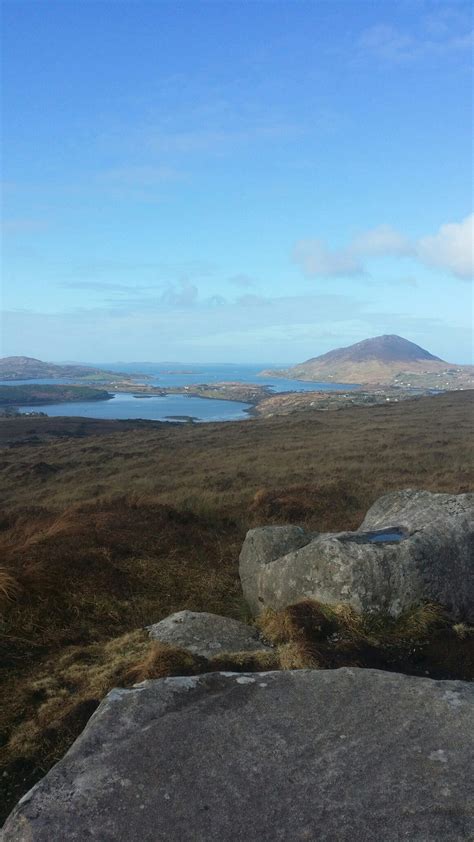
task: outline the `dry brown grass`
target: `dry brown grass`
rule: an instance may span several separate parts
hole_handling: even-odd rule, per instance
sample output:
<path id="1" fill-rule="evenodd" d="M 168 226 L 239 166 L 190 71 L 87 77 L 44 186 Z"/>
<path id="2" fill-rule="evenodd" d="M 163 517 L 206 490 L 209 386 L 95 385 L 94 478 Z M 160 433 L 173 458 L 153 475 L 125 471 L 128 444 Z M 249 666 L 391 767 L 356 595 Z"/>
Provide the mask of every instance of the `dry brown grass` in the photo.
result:
<path id="1" fill-rule="evenodd" d="M 279 664 L 279 668 L 285 670 L 324 668 L 326 665 L 318 652 L 313 648 L 308 645 L 302 640 L 287 643 L 280 645 L 278 650 Z"/>
<path id="2" fill-rule="evenodd" d="M 318 484 L 303 484 L 289 485 L 285 488 L 259 489 L 255 494 L 248 510 L 256 523 L 289 522 L 301 522 L 311 525 L 317 525 L 318 531 L 328 531 L 339 528 L 335 525 L 344 521 L 347 529 L 357 528 L 364 514 L 357 492 L 348 483 L 341 480 L 335 481 L 325 481 Z"/>
<path id="3" fill-rule="evenodd" d="M 202 610 L 245 618 L 237 567 L 238 555 L 246 529 L 259 523 L 297 521 L 316 531 L 357 527 L 371 502 L 387 491 L 408 487 L 457 493 L 471 489 L 472 393 L 462 392 L 380 407 L 349 409 L 327 414 L 309 411 L 286 417 L 220 424 L 174 426 L 65 419 L 0 419 L 0 439 L 9 444 L 0 454 L 0 612 L 0 746 L 8 746 L 7 807 L 60 756 L 81 729 L 100 698 L 115 684 L 174 670 L 198 669 L 198 665 L 152 648 L 141 632 L 129 632 L 181 609 Z M 436 652 L 419 642 L 436 617 L 405 617 L 405 627 L 382 633 L 375 617 L 363 622 L 345 606 L 330 611 L 306 604 L 283 617 L 268 620 L 268 635 L 278 642 L 278 653 L 217 657 L 207 669 L 254 669 L 359 663 L 394 668 L 401 663 L 390 656 L 394 635 L 405 636 L 404 657 L 418 647 L 416 670 L 429 663 L 453 663 L 453 644 L 438 616 L 439 631 L 426 635 L 436 642 Z M 469 630 L 455 631 L 458 675 L 467 674 L 472 638 Z M 333 627 L 341 639 L 330 644 Z"/>
<path id="4" fill-rule="evenodd" d="M 265 638 L 275 645 L 282 643 L 295 642 L 307 636 L 307 632 L 311 633 L 311 638 L 315 640 L 319 637 L 323 639 L 338 629 L 339 625 L 337 614 L 337 609 L 332 609 L 309 599 L 305 599 L 295 605 L 289 606 L 283 611 L 277 612 L 267 607 L 258 618 L 257 623 Z"/>
<path id="5" fill-rule="evenodd" d="M 278 653 L 271 651 L 262 650 L 253 652 L 221 653 L 215 655 L 210 659 L 208 668 L 213 671 L 259 672 L 279 669 L 279 662 Z"/>
<path id="6" fill-rule="evenodd" d="M 0 534 L 5 566 L 17 583 L 18 596 L 4 607 L 3 649 L 5 656 L 22 658 L 29 645 L 46 647 L 88 642 L 101 637 L 110 637 L 131 628 L 154 622 L 166 614 L 178 609 L 207 610 L 240 616 L 241 597 L 235 572 L 235 558 L 240 545 L 241 532 L 232 524 L 210 523 L 189 511 L 179 512 L 168 506 L 148 501 L 141 504 L 121 498 L 115 500 L 73 506 L 59 513 L 43 510 L 11 516 L 10 529 Z"/>
<path id="7" fill-rule="evenodd" d="M 126 673 L 144 654 L 149 646 L 149 641 L 144 631 L 138 630 L 102 644 L 94 644 L 90 646 L 70 646 L 65 648 L 60 655 L 47 659 L 42 669 L 33 671 L 26 687 L 23 681 L 18 683 L 12 703 L 13 711 L 20 719 L 5 745 L 4 755 L 7 760 L 20 756 L 24 758 L 57 750 L 57 743 L 67 738 L 68 726 L 73 722 L 77 709 L 81 710 L 87 702 L 98 704 L 101 698 L 117 683 L 123 685 Z"/>
<path id="8" fill-rule="evenodd" d="M 147 680 L 170 676 L 180 675 L 184 676 L 196 674 L 204 671 L 207 666 L 206 659 L 199 657 L 180 647 L 156 641 L 149 644 L 142 659 L 135 663 L 124 673 L 123 678 L 124 685 L 127 686 Z"/>
<path id="9" fill-rule="evenodd" d="M 449 618 L 440 606 L 430 603 L 415 606 L 395 618 L 385 614 L 372 612 L 361 614 L 348 604 L 326 605 L 310 599 L 305 599 L 278 611 L 267 608 L 260 614 L 257 623 L 264 637 L 275 645 L 303 640 L 312 642 L 323 641 L 333 636 L 354 642 L 360 641 L 386 643 L 392 641 L 421 640 L 432 634 L 436 629 L 451 627 Z"/>
<path id="10" fill-rule="evenodd" d="M 0 567 L 0 605 L 8 601 L 12 601 L 19 594 L 20 588 L 19 584 L 11 572 L 4 567 Z"/>
<path id="11" fill-rule="evenodd" d="M 355 522 L 380 493 L 413 485 L 439 491 L 460 491 L 472 488 L 472 444 L 473 393 L 466 391 L 379 407 L 346 409 L 333 413 L 303 412 L 283 418 L 260 419 L 222 424 L 185 425 L 178 427 L 140 428 L 83 437 L 69 437 L 72 421 L 63 421 L 65 437 L 59 435 L 61 427 L 59 419 L 19 419 L 14 429 L 9 419 L 0 420 L 0 435 L 8 439 L 37 435 L 39 442 L 18 446 L 2 452 L 3 493 L 0 484 L 0 500 L 7 504 L 44 506 L 55 509 L 90 500 L 126 494 L 175 506 L 241 519 L 267 522 L 267 510 L 248 512 L 256 492 L 293 499 L 291 503 L 271 500 L 271 519 L 287 519 L 293 503 L 304 508 L 303 516 L 316 528 L 333 528 L 339 520 Z M 34 471 L 40 462 L 57 470 L 43 476 Z M 52 441 L 41 441 L 51 426 L 58 433 Z M 83 419 L 82 429 L 88 430 L 87 419 Z"/>
<path id="12" fill-rule="evenodd" d="M 359 614 L 348 604 L 329 606 L 307 599 L 279 611 L 264 610 L 257 621 L 263 636 L 276 646 L 281 668 L 292 669 L 307 667 L 332 668 L 340 666 L 364 666 L 443 678 L 460 678 L 471 681 L 474 677 L 474 653 L 470 638 L 474 630 L 464 624 L 453 624 L 440 606 L 429 604 L 416 606 L 396 618 L 376 613 Z"/>

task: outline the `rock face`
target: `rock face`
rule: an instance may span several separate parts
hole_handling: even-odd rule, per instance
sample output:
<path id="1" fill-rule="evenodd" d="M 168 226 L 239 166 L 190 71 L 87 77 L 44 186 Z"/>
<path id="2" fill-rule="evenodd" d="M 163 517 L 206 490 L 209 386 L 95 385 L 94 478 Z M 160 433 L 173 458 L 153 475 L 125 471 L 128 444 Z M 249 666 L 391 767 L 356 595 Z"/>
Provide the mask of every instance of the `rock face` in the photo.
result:
<path id="1" fill-rule="evenodd" d="M 271 649 L 263 643 L 255 629 L 236 620 L 205 612 L 193 612 L 185 610 L 176 613 L 149 627 L 149 634 L 152 639 L 182 647 L 197 655 L 209 658 L 222 652 L 242 652 L 266 650 Z"/>
<path id="2" fill-rule="evenodd" d="M 368 512 L 360 528 L 355 532 L 330 533 L 313 535 L 295 527 L 267 527 L 252 530 L 247 534 L 240 557 L 240 574 L 244 595 L 255 616 L 265 607 L 279 609 L 307 597 L 330 604 L 349 603 L 358 611 L 386 611 L 395 616 L 410 607 L 424 601 L 436 602 L 446 607 L 455 619 L 474 622 L 474 494 L 452 495 L 406 490 L 388 494 L 378 500 Z"/>
<path id="3" fill-rule="evenodd" d="M 344 669 L 329 671 L 303 671 L 251 674 L 220 673 L 149 681 L 131 690 L 112 690 L 68 753 L 22 800 L 5 824 L 3 842 L 84 842 L 87 838 L 105 842 L 243 842 L 306 840 L 322 842 L 402 842 L 468 842 L 474 835 L 474 817 L 471 787 L 474 723 L 474 686 L 461 682 L 435 681 L 370 670 Z"/>

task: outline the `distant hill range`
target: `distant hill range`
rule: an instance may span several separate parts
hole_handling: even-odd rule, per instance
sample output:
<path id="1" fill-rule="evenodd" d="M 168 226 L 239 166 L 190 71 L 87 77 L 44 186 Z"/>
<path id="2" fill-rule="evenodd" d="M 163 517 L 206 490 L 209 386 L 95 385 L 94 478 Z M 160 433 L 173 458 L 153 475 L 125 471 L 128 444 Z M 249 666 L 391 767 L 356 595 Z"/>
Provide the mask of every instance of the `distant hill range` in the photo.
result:
<path id="1" fill-rule="evenodd" d="M 383 335 L 362 341 L 347 347 L 339 348 L 284 370 L 264 371 L 264 375 L 311 381 L 348 383 L 356 383 L 365 386 L 387 385 L 394 386 L 447 389 L 452 388 L 472 388 L 474 384 L 473 379 L 474 367 L 451 364 L 444 361 L 414 343 L 396 335 Z"/>
<path id="2" fill-rule="evenodd" d="M 8 381 L 38 379 L 64 379 L 104 381 L 111 382 L 125 379 L 130 381 L 130 375 L 116 372 L 109 372 L 88 366 L 67 364 L 68 365 L 60 365 L 43 361 L 25 356 L 0 357 L 0 380 Z"/>

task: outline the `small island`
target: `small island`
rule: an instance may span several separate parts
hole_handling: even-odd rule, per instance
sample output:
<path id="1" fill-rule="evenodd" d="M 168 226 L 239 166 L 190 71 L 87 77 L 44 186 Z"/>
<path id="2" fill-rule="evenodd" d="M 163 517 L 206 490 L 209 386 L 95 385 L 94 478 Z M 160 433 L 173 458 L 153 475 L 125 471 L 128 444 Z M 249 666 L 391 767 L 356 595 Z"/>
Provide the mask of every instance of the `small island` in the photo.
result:
<path id="1" fill-rule="evenodd" d="M 95 401 L 108 400 L 113 397 L 108 391 L 88 386 L 78 385 L 50 384 L 44 385 L 30 384 L 26 385 L 0 385 L 0 406 L 20 406 L 24 405 L 35 406 L 44 405 L 49 403 Z"/>

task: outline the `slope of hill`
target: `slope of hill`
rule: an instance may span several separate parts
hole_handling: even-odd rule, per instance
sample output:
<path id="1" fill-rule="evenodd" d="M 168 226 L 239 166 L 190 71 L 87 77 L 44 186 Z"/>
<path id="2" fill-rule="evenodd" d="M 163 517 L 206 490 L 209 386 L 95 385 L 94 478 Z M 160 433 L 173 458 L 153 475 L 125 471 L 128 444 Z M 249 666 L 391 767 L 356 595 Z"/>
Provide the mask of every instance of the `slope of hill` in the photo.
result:
<path id="1" fill-rule="evenodd" d="M 270 371 L 263 372 L 264 375 L 282 376 L 311 381 L 354 383 L 369 385 L 415 386 L 419 388 L 472 388 L 474 367 L 456 365 L 445 362 L 414 343 L 395 335 L 384 335 L 365 340 L 350 346 L 336 349 L 285 370 Z"/>
<path id="2" fill-rule="evenodd" d="M 131 380 L 130 375 L 114 372 L 110 372 L 83 365 L 60 365 L 24 356 L 0 357 L 0 380 L 58 379 L 71 378 L 75 379 L 116 381 L 124 379 Z"/>
<path id="3" fill-rule="evenodd" d="M 118 672 L 135 665 L 149 652 L 143 628 L 179 610 L 206 611 L 241 619 L 245 614 L 238 574 L 238 557 L 247 529 L 258 525 L 300 523 L 315 532 L 357 529 L 370 506 L 382 494 L 407 487 L 461 494 L 473 488 L 470 452 L 474 392 L 467 391 L 374 407 L 356 407 L 332 414 L 308 410 L 291 416 L 219 424 L 173 425 L 166 423 L 105 421 L 88 418 L 0 418 L 1 461 L 0 468 L 0 610 L 2 614 L 0 641 L 0 822 L 20 796 L 58 760 L 80 732 L 102 696 L 118 682 Z M 434 640 L 428 645 L 423 627 L 409 624 L 404 651 L 414 671 L 444 677 L 472 676 L 472 638 L 467 635 L 455 644 Z M 417 627 L 425 636 L 419 647 L 412 642 Z M 344 657 L 362 658 L 361 649 L 351 656 L 346 648 Z M 377 626 L 371 628 L 371 652 Z"/>
<path id="4" fill-rule="evenodd" d="M 103 389 L 99 389 L 86 385 L 67 385 L 59 384 L 37 385 L 29 384 L 27 385 L 0 385 L 0 406 L 41 405 L 51 403 L 103 400 L 107 400 L 113 397 L 109 392 Z"/>

